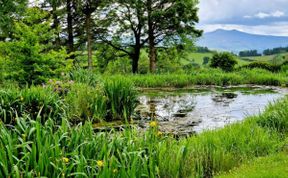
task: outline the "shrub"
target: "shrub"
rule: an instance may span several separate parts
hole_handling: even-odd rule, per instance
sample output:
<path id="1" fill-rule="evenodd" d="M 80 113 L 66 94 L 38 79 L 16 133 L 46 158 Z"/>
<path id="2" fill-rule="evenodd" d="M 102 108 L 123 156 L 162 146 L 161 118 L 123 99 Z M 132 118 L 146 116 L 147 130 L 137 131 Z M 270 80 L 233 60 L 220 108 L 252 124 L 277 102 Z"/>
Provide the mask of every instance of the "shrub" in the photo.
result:
<path id="1" fill-rule="evenodd" d="M 218 53 L 214 54 L 211 60 L 211 62 L 210 67 L 215 68 L 220 68 L 225 71 L 231 71 L 235 68 L 234 67 L 237 63 L 237 62 L 232 54 L 225 52 L 223 53 Z"/>
<path id="2" fill-rule="evenodd" d="M 15 22 L 14 35 L 15 39 L 7 42 L 0 42 L 0 58 L 3 58 L 5 62 L 0 63 L 0 67 L 5 68 L 0 72 L 5 72 L 5 78 L 15 80 L 19 82 L 19 84 L 25 85 L 28 84 L 40 84 L 45 83 L 48 79 L 60 76 L 62 72 L 66 72 L 71 65 L 67 65 L 70 61 L 65 59 L 67 56 L 66 51 L 64 48 L 56 51 L 52 49 L 51 36 L 54 37 L 54 32 L 50 28 L 50 21 L 43 21 L 47 18 L 48 14 L 43 11 L 41 11 L 37 8 L 29 8 L 23 17 L 20 21 Z"/>
<path id="3" fill-rule="evenodd" d="M 61 121 L 61 117 L 65 112 L 65 107 L 60 97 L 49 88 L 36 87 L 32 87 L 21 90 L 16 89 L 12 89 L 0 90 L 0 117 L 5 124 L 14 124 L 17 116 L 29 115 L 33 119 L 37 119 L 38 116 L 43 124 L 47 119 L 51 118 L 56 121 Z"/>
<path id="4" fill-rule="evenodd" d="M 203 63 L 201 64 L 206 65 L 209 63 L 210 59 L 209 57 L 204 57 L 203 59 Z"/>
<path id="5" fill-rule="evenodd" d="M 272 72 L 278 72 L 281 68 L 281 66 L 279 65 L 275 65 L 263 62 L 255 62 L 251 63 L 242 67 L 243 68 L 253 69 L 256 68 L 264 69 Z"/>

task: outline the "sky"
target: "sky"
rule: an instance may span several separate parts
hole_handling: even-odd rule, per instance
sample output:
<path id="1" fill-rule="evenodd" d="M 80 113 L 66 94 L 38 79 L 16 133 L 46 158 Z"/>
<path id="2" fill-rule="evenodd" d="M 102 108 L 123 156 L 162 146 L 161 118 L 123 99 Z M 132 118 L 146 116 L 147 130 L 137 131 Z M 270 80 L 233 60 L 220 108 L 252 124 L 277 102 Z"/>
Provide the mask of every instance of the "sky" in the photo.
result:
<path id="1" fill-rule="evenodd" d="M 218 29 L 233 30 L 237 30 L 249 33 L 256 34 L 269 35 L 284 36 L 288 36 L 288 0 L 199 0 L 199 13 L 200 23 L 198 24 L 198 28 L 202 29 L 206 32 L 210 32 Z"/>

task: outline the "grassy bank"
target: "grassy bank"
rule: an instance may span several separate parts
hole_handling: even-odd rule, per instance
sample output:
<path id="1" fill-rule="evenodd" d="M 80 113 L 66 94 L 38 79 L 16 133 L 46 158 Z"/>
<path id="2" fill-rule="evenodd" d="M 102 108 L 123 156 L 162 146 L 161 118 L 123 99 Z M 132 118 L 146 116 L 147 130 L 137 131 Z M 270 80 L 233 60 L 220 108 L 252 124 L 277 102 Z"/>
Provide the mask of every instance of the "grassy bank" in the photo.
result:
<path id="1" fill-rule="evenodd" d="M 271 177 L 276 178 L 286 178 L 287 176 L 288 169 L 287 165 L 288 159 L 288 154 L 286 153 L 281 153 L 277 154 L 265 157 L 259 158 L 253 161 L 246 163 L 240 167 L 225 174 L 217 176 L 219 178 L 244 178 L 248 177 L 259 178 L 267 177 L 267 178 Z"/>
<path id="2" fill-rule="evenodd" d="M 288 86 L 288 79 L 287 74 L 283 72 L 277 73 L 273 73 L 265 70 L 257 69 L 243 69 L 230 73 L 224 72 L 220 70 L 214 69 L 202 69 L 188 74 L 170 74 L 148 75 L 126 75 L 104 76 L 104 77 L 117 80 L 129 80 L 134 83 L 138 87 L 185 87 L 195 85 L 215 85 L 222 86 L 229 85 L 252 84 L 262 85 L 283 86 Z"/>
<path id="3" fill-rule="evenodd" d="M 221 172 L 226 172 L 252 159 L 276 153 L 283 150 L 283 145 L 285 145 L 285 139 L 288 132 L 288 97 L 268 107 L 266 111 L 260 116 L 252 117 L 241 123 L 231 125 L 219 130 L 206 132 L 199 135 L 177 140 L 168 135 L 163 135 L 158 129 L 157 122 L 150 122 L 150 128 L 145 132 L 140 132 L 134 128 L 119 132 L 95 133 L 93 129 L 92 123 L 88 121 L 84 124 L 73 126 L 63 117 L 60 126 L 53 119 L 48 119 L 43 123 L 40 115 L 34 120 L 26 114 L 22 114 L 21 118 L 16 118 L 13 126 L 0 123 L 0 177 L 39 177 L 43 176 L 48 177 L 109 177 L 211 177 Z"/>

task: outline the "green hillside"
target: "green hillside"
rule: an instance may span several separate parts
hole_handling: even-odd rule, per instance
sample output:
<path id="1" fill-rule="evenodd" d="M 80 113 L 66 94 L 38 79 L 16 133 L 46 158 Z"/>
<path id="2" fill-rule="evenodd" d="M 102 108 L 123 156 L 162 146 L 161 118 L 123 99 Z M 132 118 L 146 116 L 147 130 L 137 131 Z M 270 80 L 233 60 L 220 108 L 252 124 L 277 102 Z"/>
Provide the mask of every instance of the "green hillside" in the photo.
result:
<path id="1" fill-rule="evenodd" d="M 283 61 L 288 60 L 288 53 L 283 53 L 279 54 L 266 56 L 250 57 L 243 57 L 244 61 L 246 59 L 252 60 L 250 61 L 264 62 L 268 62 L 274 64 L 281 64 Z"/>

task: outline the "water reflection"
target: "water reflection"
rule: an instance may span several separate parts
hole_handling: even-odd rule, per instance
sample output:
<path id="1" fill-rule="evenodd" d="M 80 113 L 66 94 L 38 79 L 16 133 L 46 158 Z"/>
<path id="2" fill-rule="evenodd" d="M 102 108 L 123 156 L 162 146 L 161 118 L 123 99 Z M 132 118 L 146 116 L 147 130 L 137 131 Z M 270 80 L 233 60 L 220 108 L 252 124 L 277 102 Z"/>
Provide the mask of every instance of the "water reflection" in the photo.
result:
<path id="1" fill-rule="evenodd" d="M 257 92 L 247 92 L 247 88 L 245 91 L 239 91 L 235 90 L 221 91 L 213 90 L 202 92 L 194 92 L 182 90 L 181 92 L 177 91 L 173 92 L 158 91 L 146 92 L 139 98 L 140 103 L 136 110 L 140 119 L 148 121 L 152 119 L 156 119 L 160 121 L 162 129 L 175 132 L 180 130 L 186 132 L 196 131 L 197 132 L 208 129 L 212 129 L 222 127 L 227 124 L 242 120 L 247 116 L 257 114 L 262 111 L 269 102 L 272 102 L 282 97 L 287 91 L 283 89 L 276 89 L 271 92 L 264 91 L 259 93 L 259 89 L 249 89 L 252 91 L 257 90 Z"/>

